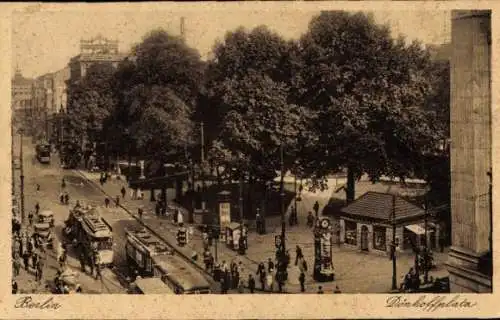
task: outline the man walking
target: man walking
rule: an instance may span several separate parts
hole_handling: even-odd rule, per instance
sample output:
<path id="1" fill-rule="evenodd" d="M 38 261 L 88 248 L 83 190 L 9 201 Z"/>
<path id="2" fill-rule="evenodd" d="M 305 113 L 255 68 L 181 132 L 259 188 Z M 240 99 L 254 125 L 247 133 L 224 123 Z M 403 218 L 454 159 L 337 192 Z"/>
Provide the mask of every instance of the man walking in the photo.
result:
<path id="1" fill-rule="evenodd" d="M 28 215 L 29 225 L 31 226 L 33 223 L 33 216 L 34 218 L 33 213 L 31 210 Z"/>
<path id="2" fill-rule="evenodd" d="M 255 280 L 253 276 L 251 275 L 253 274 L 249 274 L 248 285 L 250 292 L 251 293 L 253 294 L 255 289 Z"/>
<path id="3" fill-rule="evenodd" d="M 37 202 L 35 206 L 35 214 L 38 215 L 39 214 L 40 206 L 38 202 Z"/>
<path id="4" fill-rule="evenodd" d="M 301 292 L 305 292 L 305 273 L 303 272 L 301 272 L 299 278 L 300 285 L 301 289 Z"/>
<path id="5" fill-rule="evenodd" d="M 318 217 L 319 211 L 319 203 L 320 202 L 316 201 L 313 207 L 314 213 L 315 211 L 315 216 Z"/>
<path id="6" fill-rule="evenodd" d="M 122 186 L 121 191 L 122 197 L 124 200 L 126 193 L 126 191 L 125 187 Z"/>

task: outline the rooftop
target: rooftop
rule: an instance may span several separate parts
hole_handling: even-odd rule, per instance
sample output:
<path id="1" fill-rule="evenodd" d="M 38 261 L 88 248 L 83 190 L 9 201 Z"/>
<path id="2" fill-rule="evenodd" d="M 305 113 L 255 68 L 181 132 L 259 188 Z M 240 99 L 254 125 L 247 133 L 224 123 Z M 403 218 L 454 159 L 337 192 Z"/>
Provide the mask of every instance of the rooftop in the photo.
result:
<path id="1" fill-rule="evenodd" d="M 399 196 L 386 193 L 372 192 L 366 192 L 366 193 L 347 206 L 341 209 L 342 213 L 354 216 L 387 221 L 391 221 L 393 218 L 393 209 L 395 216 L 395 220 L 400 220 L 410 218 L 423 216 L 425 214 L 425 210 L 411 203 Z"/>

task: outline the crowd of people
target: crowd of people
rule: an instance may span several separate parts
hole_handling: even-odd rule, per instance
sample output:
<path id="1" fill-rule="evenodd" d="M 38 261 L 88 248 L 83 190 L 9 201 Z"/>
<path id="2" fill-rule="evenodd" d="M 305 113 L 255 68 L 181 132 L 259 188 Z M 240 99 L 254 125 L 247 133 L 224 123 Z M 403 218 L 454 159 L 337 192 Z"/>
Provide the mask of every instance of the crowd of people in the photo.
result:
<path id="1" fill-rule="evenodd" d="M 37 235 L 31 228 L 31 222 L 29 226 L 22 227 L 19 223 L 19 229 L 17 226 L 13 227 L 12 250 L 12 266 L 13 270 L 12 291 L 13 294 L 17 293 L 19 289 L 19 285 L 16 279 L 20 276 L 23 269 L 30 276 L 34 276 L 35 282 L 40 285 L 42 279 L 47 257 L 47 253 L 45 245 Z"/>

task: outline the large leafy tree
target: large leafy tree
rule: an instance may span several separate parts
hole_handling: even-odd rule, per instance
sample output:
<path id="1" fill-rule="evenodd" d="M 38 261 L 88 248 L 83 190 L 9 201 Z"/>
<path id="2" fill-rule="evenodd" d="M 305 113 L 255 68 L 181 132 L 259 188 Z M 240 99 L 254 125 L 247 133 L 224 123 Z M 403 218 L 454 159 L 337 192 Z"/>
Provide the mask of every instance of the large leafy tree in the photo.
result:
<path id="1" fill-rule="evenodd" d="M 218 116 L 212 123 L 216 128 L 216 139 L 212 144 L 211 154 L 215 161 L 223 162 L 224 167 L 241 167 L 252 177 L 264 182 L 272 179 L 279 168 L 279 146 L 284 143 L 288 160 L 297 155 L 297 140 L 300 133 L 305 133 L 304 124 L 307 120 L 306 110 L 295 105 L 290 98 L 291 79 L 290 56 L 293 43 L 287 41 L 265 27 L 261 26 L 250 31 L 240 28 L 226 34 L 224 41 L 216 43 L 214 50 L 214 59 L 210 62 L 207 72 L 207 89 L 210 103 L 206 107 L 217 110 L 209 114 Z"/>
<path id="2" fill-rule="evenodd" d="M 109 63 L 95 63 L 90 66 L 85 75 L 81 80 L 70 84 L 68 89 L 70 98 L 68 102 L 68 112 L 67 116 L 71 127 L 78 136 L 102 133 L 104 120 L 113 112 L 115 105 L 115 100 L 113 94 L 113 83 L 115 68 Z"/>
<path id="3" fill-rule="evenodd" d="M 163 30 L 159 29 L 150 32 L 144 37 L 142 42 L 133 47 L 131 57 L 121 64 L 116 73 L 115 87 L 117 106 L 113 116 L 115 125 L 111 132 L 118 136 L 129 145 L 129 150 L 133 151 L 135 155 L 143 158 L 147 157 L 162 162 L 168 161 L 181 162 L 179 155 L 192 140 L 192 115 L 203 79 L 204 65 L 197 51 L 187 46 L 181 38 L 173 36 Z"/>
<path id="4" fill-rule="evenodd" d="M 392 40 L 389 28 L 375 24 L 372 15 L 334 11 L 325 11 L 311 20 L 308 31 L 300 40 L 301 66 L 294 82 L 298 101 L 309 108 L 316 116 L 314 127 L 317 139 L 316 143 L 310 146 L 309 152 L 315 155 L 316 164 L 309 173 L 318 178 L 323 178 L 329 173 L 344 167 L 348 169 L 347 201 L 354 200 L 354 180 L 366 172 L 375 181 L 383 174 L 403 178 L 417 174 L 421 174 L 424 160 L 423 155 L 434 150 L 440 137 L 436 136 L 434 116 L 423 108 L 426 98 L 432 93 L 432 84 L 430 80 L 431 62 L 425 49 L 417 41 L 407 45 L 403 38 Z"/>

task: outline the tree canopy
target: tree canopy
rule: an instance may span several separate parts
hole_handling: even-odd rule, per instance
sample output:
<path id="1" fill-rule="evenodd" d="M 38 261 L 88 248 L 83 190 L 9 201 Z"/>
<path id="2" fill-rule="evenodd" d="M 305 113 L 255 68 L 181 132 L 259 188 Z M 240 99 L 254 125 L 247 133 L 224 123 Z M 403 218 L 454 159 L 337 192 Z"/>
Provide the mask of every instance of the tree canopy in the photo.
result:
<path id="1" fill-rule="evenodd" d="M 348 200 L 354 200 L 354 178 L 366 172 L 374 181 L 382 175 L 404 178 L 418 173 L 422 166 L 422 154 L 434 150 L 438 140 L 434 128 L 434 118 L 422 108 L 432 89 L 430 78 L 431 64 L 428 52 L 417 41 L 407 45 L 403 38 L 392 40 L 389 28 L 375 24 L 372 16 L 361 13 L 352 13 L 336 11 L 326 11 L 311 20 L 308 32 L 300 39 L 299 44 L 302 65 L 295 79 L 299 103 L 305 105 L 316 114 L 315 132 L 318 138 L 314 152 L 317 163 L 315 175 L 319 178 L 342 167 L 346 167 L 350 171 L 347 194 Z"/>

